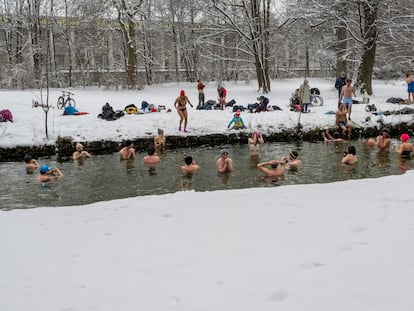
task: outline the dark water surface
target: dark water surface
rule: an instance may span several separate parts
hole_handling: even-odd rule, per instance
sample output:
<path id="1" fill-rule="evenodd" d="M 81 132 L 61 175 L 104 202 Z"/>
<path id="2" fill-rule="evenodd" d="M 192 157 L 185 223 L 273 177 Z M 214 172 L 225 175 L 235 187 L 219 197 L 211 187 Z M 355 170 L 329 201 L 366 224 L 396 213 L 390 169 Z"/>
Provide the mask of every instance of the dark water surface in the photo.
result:
<path id="1" fill-rule="evenodd" d="M 262 145 L 259 158 L 250 158 L 248 145 L 238 145 L 217 147 L 199 147 L 192 149 L 167 150 L 160 155 L 162 162 L 155 168 L 150 169 L 142 163 L 143 153 L 137 153 L 137 158 L 132 162 L 120 161 L 117 153 L 109 155 L 97 155 L 81 163 L 71 160 L 59 161 L 55 158 L 40 158 L 39 163 L 58 167 L 65 176 L 59 180 L 49 183 L 46 188 L 34 181 L 37 173 L 27 175 L 23 162 L 0 162 L 0 209 L 5 210 L 20 208 L 30 208 L 42 206 L 55 206 L 78 205 L 129 197 L 170 193 L 185 190 L 206 191 L 260 187 L 272 187 L 295 184 L 325 183 L 350 179 L 370 178 L 401 174 L 414 167 L 414 160 L 401 160 L 393 150 L 388 154 L 382 156 L 374 149 L 368 150 L 363 148 L 359 140 L 350 143 L 356 146 L 359 160 L 355 166 L 345 166 L 339 163 L 348 144 L 340 143 L 305 142 L 295 143 L 266 143 Z M 288 155 L 291 150 L 297 150 L 303 165 L 296 171 L 286 171 L 284 179 L 273 183 L 255 168 L 258 161 L 266 161 Z M 222 147 L 229 150 L 234 163 L 235 172 L 230 176 L 217 175 L 215 164 Z M 186 155 L 191 155 L 202 168 L 193 176 L 183 176 L 179 169 Z"/>

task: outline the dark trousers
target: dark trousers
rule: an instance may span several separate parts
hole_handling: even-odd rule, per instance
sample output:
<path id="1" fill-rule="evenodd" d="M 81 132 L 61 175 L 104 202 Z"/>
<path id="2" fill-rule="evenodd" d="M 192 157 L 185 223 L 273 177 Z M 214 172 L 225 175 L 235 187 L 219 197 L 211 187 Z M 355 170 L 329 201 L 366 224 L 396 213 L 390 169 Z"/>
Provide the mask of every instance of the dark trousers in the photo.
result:
<path id="1" fill-rule="evenodd" d="M 202 106 L 204 106 L 205 102 L 205 97 L 204 93 L 199 93 L 199 104 L 197 105 Z"/>

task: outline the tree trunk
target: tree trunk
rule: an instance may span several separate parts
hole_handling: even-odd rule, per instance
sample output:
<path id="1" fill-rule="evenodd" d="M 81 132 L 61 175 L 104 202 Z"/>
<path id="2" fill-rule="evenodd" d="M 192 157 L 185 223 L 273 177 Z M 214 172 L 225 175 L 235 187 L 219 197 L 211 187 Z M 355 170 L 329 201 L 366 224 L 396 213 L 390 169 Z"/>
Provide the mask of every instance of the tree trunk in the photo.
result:
<path id="1" fill-rule="evenodd" d="M 378 33 L 376 25 L 378 12 L 378 0 L 372 0 L 361 4 L 363 10 L 364 22 L 363 28 L 364 32 L 364 49 L 360 65 L 358 71 L 358 77 L 356 83 L 361 87 L 364 83 L 366 91 L 369 95 L 373 95 L 372 84 L 372 75 L 375 62 L 376 46 L 377 39 Z"/>
<path id="2" fill-rule="evenodd" d="M 347 73 L 347 62 L 345 58 L 345 55 L 347 47 L 347 31 L 345 27 L 341 25 L 336 29 L 336 42 L 335 46 L 336 52 L 336 76 L 338 76 L 339 77 L 341 72 L 343 72 Z"/>

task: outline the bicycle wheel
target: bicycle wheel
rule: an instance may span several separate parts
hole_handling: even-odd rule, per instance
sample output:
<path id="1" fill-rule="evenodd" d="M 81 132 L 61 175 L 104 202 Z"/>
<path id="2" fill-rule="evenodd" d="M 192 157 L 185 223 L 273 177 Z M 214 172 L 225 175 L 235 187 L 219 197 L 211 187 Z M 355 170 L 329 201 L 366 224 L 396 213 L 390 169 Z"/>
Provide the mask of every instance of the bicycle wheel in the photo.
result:
<path id="1" fill-rule="evenodd" d="M 322 106 L 323 104 L 323 98 L 321 96 L 315 95 L 313 96 L 312 97 L 312 103 L 311 101 L 312 106 Z"/>
<path id="2" fill-rule="evenodd" d="M 76 103 L 74 99 L 72 98 L 68 98 L 65 103 L 65 107 L 67 105 L 72 105 L 70 106 L 76 107 Z"/>
<path id="3" fill-rule="evenodd" d="M 63 109 L 65 106 L 65 101 L 63 96 L 60 96 L 58 99 L 57 104 L 57 108 L 59 109 Z"/>

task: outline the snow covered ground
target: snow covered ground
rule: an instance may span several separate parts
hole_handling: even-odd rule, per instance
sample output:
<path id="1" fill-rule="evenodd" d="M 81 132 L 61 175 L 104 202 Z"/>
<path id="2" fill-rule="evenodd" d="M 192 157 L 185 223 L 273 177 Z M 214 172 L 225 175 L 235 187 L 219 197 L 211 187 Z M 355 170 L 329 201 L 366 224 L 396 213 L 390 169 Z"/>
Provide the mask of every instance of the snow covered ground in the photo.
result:
<path id="1" fill-rule="evenodd" d="M 5 311 L 70 311 L 99 310 L 106 311 L 153 310 L 227 310 L 248 311 L 255 310 L 382 311 L 412 309 L 412 289 L 414 277 L 414 208 L 414 193 L 410 191 L 414 178 L 413 170 L 402 175 L 324 184 L 287 186 L 197 193 L 192 191 L 117 200 L 81 206 L 4 211 L 0 212 L 0 310 Z M 52 142 L 57 136 L 72 136 L 81 141 L 105 139 L 118 140 L 143 136 L 161 126 L 167 134 L 177 133 L 178 118 L 175 112 L 130 116 L 111 122 L 96 119 L 101 107 L 107 101 L 117 110 L 131 103 L 139 104 L 142 99 L 169 107 L 182 87 L 196 105 L 196 92 L 194 84 L 153 86 L 142 91 L 73 90 L 81 110 L 91 112 L 88 116 L 63 117 L 56 108 L 51 111 Z M 45 144 L 42 108 L 31 108 L 32 91 L 2 91 L 1 109 L 11 109 L 15 117 L 15 123 L 2 124 L 0 147 Z M 301 117 L 304 126 L 332 126 L 334 117 L 324 112 L 337 109 L 336 94 L 331 81 L 311 79 L 310 84 L 320 88 L 326 104 Z M 190 111 L 189 135 L 227 132 L 226 126 L 232 115 L 229 111 Z M 253 127 L 289 127 L 296 124 L 298 115 L 287 110 L 241 116 Z M 384 104 L 388 97 L 406 97 L 404 82 L 374 82 L 375 94 L 370 100 L 383 110 L 398 109 L 395 104 Z M 286 108 L 290 94 L 301 80 L 285 80 L 272 83 L 271 103 Z M 229 98 L 235 98 L 239 104 L 253 103 L 257 95 L 253 85 L 233 85 L 228 83 Z M 363 122 L 367 116 L 363 105 L 354 105 L 353 120 Z M 413 116 L 383 116 L 385 122 L 390 124 Z M 215 85 L 209 84 L 206 92 L 207 98 L 215 99 Z M 376 116 L 369 122 L 377 122 Z"/>
<path id="2" fill-rule="evenodd" d="M 91 113 L 81 116 L 63 116 L 62 111 L 55 108 L 49 111 L 49 142 L 45 137 L 44 113 L 41 107 L 32 108 L 32 100 L 40 100 L 40 92 L 32 90 L 0 91 L 1 97 L 0 110 L 7 109 L 12 111 L 15 123 L 0 124 L 0 147 L 5 148 L 18 145 L 25 146 L 42 145 L 46 143 L 53 144 L 57 136 L 71 136 L 76 141 L 97 141 L 104 140 L 119 141 L 141 137 L 155 136 L 158 127 L 164 129 L 166 135 L 200 135 L 229 132 L 227 125 L 233 115 L 230 107 L 224 111 L 216 110 L 211 111 L 188 108 L 189 120 L 189 134 L 178 132 L 178 116 L 173 104 L 181 89 L 185 90 L 195 108 L 198 102 L 196 84 L 182 83 L 180 84 L 154 85 L 139 91 L 115 91 L 89 88 L 71 90 L 77 102 L 77 109 Z M 272 93 L 268 95 L 271 105 L 278 105 L 283 111 L 254 114 L 243 112 L 241 116 L 251 129 L 258 128 L 265 132 L 277 132 L 287 128 L 294 128 L 298 122 L 298 113 L 290 111 L 288 107 L 290 94 L 301 85 L 302 79 L 273 80 Z M 326 79 L 310 79 L 310 87 L 318 87 L 324 100 L 323 107 L 312 107 L 310 114 L 302 114 L 300 121 L 305 131 L 317 127 L 321 128 L 334 126 L 334 116 L 326 113 L 337 109 L 337 92 L 333 86 L 334 81 Z M 375 96 L 370 97 L 370 103 L 374 103 L 379 110 L 398 110 L 404 107 L 413 107 L 413 105 L 398 105 L 385 103 L 386 99 L 393 97 L 406 98 L 406 87 L 404 81 L 374 81 Z M 97 117 L 106 101 L 116 110 L 122 110 L 130 103 L 140 107 L 143 99 L 154 105 L 163 105 L 173 110 L 169 112 L 152 113 L 141 115 L 127 115 L 118 120 L 108 122 Z M 413 119 L 411 115 L 375 116 L 365 111 L 365 105 L 353 105 L 352 120 L 358 124 L 369 127 L 379 126 L 380 119 L 391 125 Z M 254 103 L 259 95 L 254 81 L 248 84 L 240 82 L 236 84 L 228 82 L 225 86 L 228 91 L 227 100 L 235 99 L 238 105 L 247 106 L 248 103 Z M 210 82 L 205 89 L 206 99 L 217 99 L 216 83 Z M 56 108 L 56 102 L 62 90 L 50 90 L 50 105 Z M 366 117 L 370 116 L 370 121 L 366 122 Z M 362 101 L 362 96 L 355 98 Z"/>

